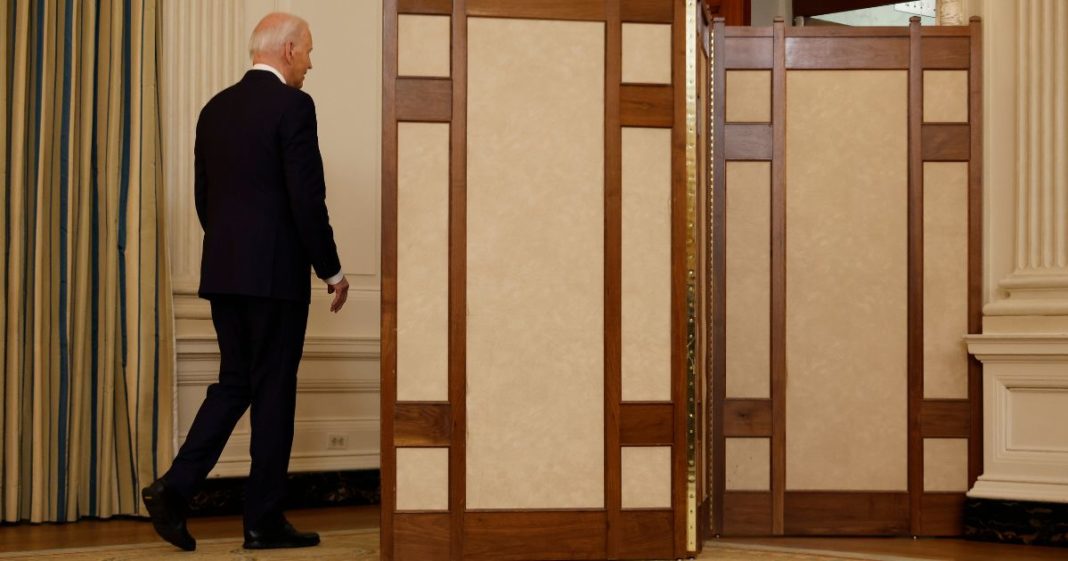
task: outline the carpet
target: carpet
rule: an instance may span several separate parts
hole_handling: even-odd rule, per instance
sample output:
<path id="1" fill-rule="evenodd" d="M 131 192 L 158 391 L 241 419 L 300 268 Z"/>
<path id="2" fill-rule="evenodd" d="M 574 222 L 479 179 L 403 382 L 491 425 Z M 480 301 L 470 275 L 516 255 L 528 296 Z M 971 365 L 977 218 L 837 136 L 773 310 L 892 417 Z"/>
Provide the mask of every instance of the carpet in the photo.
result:
<path id="1" fill-rule="evenodd" d="M 321 544 L 315 547 L 280 550 L 246 550 L 242 548 L 242 539 L 238 537 L 208 540 L 198 540 L 197 550 L 192 553 L 182 551 L 162 541 L 145 544 L 51 550 L 0 554 L 0 560 L 37 561 L 267 561 L 294 560 L 339 561 L 378 561 L 378 550 L 379 533 L 377 529 L 350 531 L 321 532 Z"/>
<path id="2" fill-rule="evenodd" d="M 259 551 L 243 550 L 241 538 L 230 538 L 198 541 L 198 549 L 194 554 L 184 552 L 162 542 L 116 546 L 44 550 L 21 553 L 0 553 L 0 560 L 41 561 L 288 561 L 314 560 L 321 561 L 378 561 L 378 529 L 321 532 L 322 543 L 317 547 L 297 549 Z M 710 541 L 697 559 L 703 561 L 852 561 L 902 559 L 883 556 L 866 556 L 828 552 L 812 553 L 794 549 L 716 544 Z"/>

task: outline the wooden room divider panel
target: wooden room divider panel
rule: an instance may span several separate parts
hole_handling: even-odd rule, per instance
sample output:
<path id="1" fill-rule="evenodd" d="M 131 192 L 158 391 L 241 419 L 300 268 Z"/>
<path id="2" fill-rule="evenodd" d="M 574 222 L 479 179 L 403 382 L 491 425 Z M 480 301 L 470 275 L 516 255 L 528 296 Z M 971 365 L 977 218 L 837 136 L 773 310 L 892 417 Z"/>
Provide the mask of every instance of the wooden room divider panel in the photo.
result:
<path id="1" fill-rule="evenodd" d="M 770 28 L 713 26 L 710 82 L 712 227 L 708 234 L 711 256 L 711 444 L 712 532 L 733 535 L 865 534 L 870 535 L 960 535 L 964 494 L 982 470 L 979 363 L 968 357 L 961 339 L 980 330 L 981 212 L 981 41 L 978 20 L 965 27 L 922 27 L 916 17 L 908 28 L 786 27 L 780 19 Z"/>
<path id="2" fill-rule="evenodd" d="M 385 0 L 383 40 L 382 555 L 386 560 L 635 559 L 686 557 L 700 551 L 709 510 L 704 472 L 704 352 L 697 312 L 704 305 L 699 230 L 708 221 L 698 213 L 707 157 L 697 84 L 706 82 L 711 8 L 697 0 Z M 743 1 L 717 3 L 741 19 Z"/>

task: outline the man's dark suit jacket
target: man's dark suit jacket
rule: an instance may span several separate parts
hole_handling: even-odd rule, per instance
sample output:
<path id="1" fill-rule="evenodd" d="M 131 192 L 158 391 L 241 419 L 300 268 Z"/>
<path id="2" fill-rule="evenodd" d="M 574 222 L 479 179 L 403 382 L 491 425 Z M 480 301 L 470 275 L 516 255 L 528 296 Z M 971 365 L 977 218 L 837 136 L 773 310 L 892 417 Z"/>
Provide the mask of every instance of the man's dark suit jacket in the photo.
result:
<path id="1" fill-rule="evenodd" d="M 249 70 L 240 82 L 218 93 L 201 111 L 196 130 L 195 157 L 195 200 L 198 216 L 205 233 L 199 294 L 206 299 L 216 295 L 243 295 L 310 302 L 310 265 L 318 277 L 326 280 L 341 270 L 325 203 L 325 186 L 322 161 L 318 145 L 314 102 L 308 94 L 284 84 L 270 71 Z"/>

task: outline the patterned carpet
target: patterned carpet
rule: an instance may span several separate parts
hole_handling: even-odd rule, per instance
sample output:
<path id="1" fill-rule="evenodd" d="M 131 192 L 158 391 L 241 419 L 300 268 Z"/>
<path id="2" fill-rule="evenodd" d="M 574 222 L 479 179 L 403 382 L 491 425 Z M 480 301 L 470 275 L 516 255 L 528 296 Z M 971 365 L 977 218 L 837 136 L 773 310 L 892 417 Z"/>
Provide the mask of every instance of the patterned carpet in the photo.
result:
<path id="1" fill-rule="evenodd" d="M 378 561 L 378 529 L 349 531 L 323 532 L 321 545 L 312 548 L 266 551 L 251 551 L 242 549 L 240 538 L 208 540 L 201 540 L 195 553 L 185 553 L 162 542 L 121 546 L 67 549 L 0 554 L 0 560 L 45 561 L 270 561 L 292 560 L 343 561 Z M 778 548 L 753 548 L 709 543 L 698 560 L 733 561 L 830 561 L 890 559 L 886 557 L 861 557 L 836 554 L 814 555 Z"/>
<path id="2" fill-rule="evenodd" d="M 39 561 L 254 561 L 305 560 L 328 561 L 378 561 L 378 529 L 354 531 L 322 532 L 320 545 L 315 547 L 283 550 L 246 550 L 242 548 L 242 540 L 238 538 L 199 540 L 196 552 L 190 553 L 179 550 L 162 541 L 153 543 L 121 546 L 66 549 L 17 553 L 0 554 L 0 560 Z"/>

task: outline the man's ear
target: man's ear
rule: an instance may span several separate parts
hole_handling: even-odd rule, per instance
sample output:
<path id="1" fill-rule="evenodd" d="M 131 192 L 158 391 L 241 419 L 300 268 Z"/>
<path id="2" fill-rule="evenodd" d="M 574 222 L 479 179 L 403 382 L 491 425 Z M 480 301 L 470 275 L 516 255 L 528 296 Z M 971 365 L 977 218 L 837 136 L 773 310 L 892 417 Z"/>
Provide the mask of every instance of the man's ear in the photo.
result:
<path id="1" fill-rule="evenodd" d="M 284 53 L 285 60 L 288 62 L 292 62 L 295 48 L 295 43 L 291 41 L 287 41 L 285 44 Z"/>

